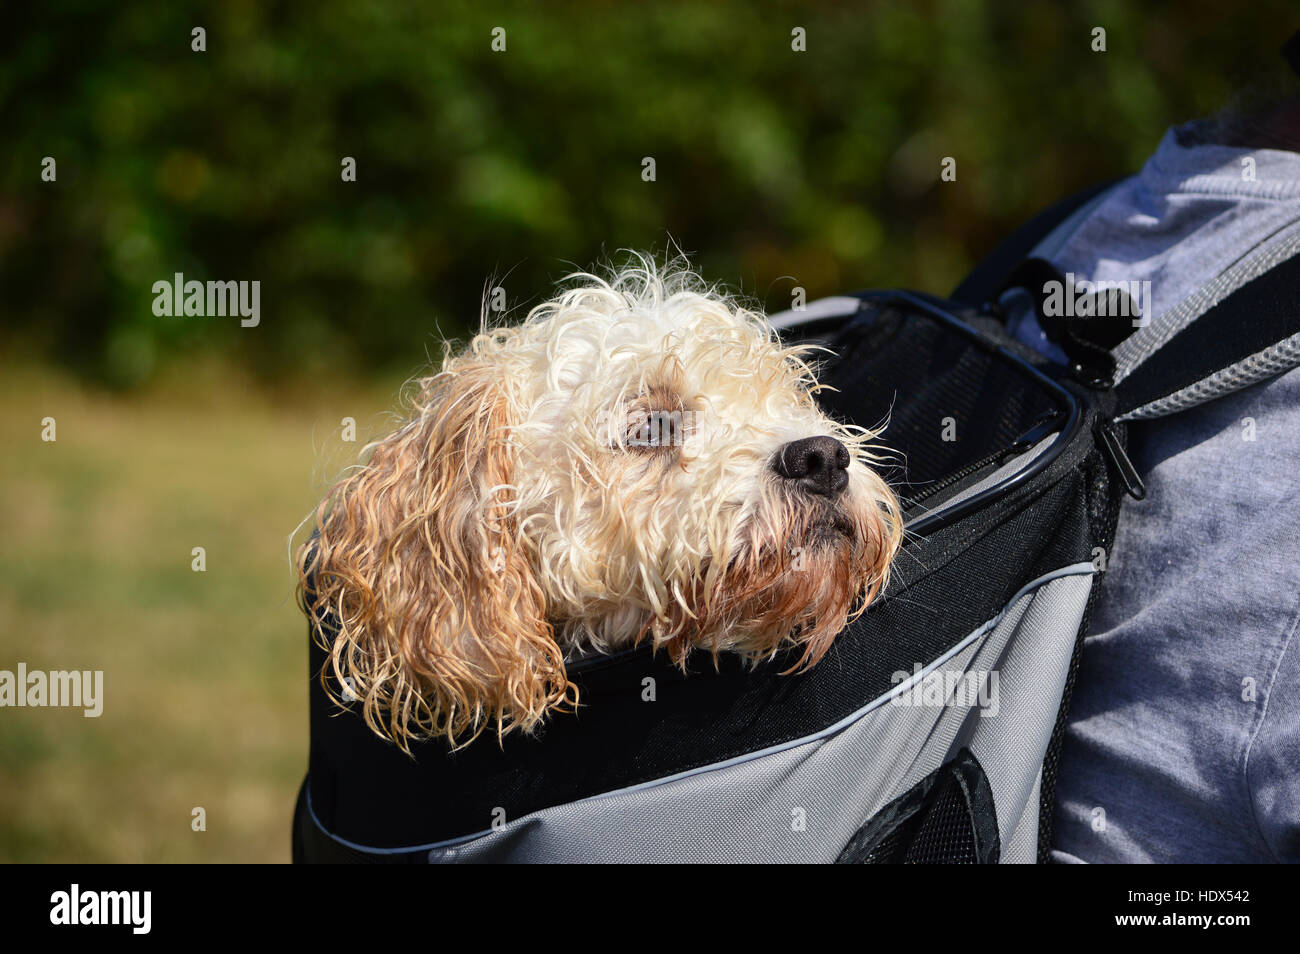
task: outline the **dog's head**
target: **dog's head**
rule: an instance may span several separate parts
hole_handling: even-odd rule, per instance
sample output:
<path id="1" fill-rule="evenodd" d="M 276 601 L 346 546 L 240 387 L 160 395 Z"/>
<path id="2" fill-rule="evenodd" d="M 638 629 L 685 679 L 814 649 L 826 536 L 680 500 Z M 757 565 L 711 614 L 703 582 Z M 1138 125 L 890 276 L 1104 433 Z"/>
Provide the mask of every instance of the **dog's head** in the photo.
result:
<path id="1" fill-rule="evenodd" d="M 371 728 L 401 744 L 439 733 L 458 743 L 493 725 L 499 733 L 535 727 L 549 710 L 574 703 L 565 657 L 582 649 L 608 652 L 647 640 L 683 664 L 692 650 L 737 653 L 754 662 L 792 648 L 795 667 L 815 664 L 848 621 L 880 591 L 902 534 L 896 497 L 870 466 L 872 432 L 836 422 L 819 411 L 804 349 L 781 346 L 766 322 L 700 285 L 687 271 L 662 276 L 646 265 L 603 280 L 589 275 L 516 326 L 485 331 L 418 386 L 406 425 L 372 446 L 368 462 L 334 487 L 318 511 L 319 538 L 301 551 L 299 566 L 316 620 L 331 615 L 338 630 L 324 633 L 334 679 L 359 700 Z"/>

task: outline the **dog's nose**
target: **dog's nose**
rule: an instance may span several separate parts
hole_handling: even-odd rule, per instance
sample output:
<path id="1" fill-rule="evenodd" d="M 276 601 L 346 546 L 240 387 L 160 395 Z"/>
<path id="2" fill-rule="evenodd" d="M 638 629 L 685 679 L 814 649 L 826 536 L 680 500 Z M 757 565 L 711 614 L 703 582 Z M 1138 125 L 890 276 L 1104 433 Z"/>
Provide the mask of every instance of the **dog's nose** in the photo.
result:
<path id="1" fill-rule="evenodd" d="M 827 436 L 818 436 L 793 441 L 780 448 L 773 463 L 773 467 L 780 476 L 795 481 L 801 488 L 810 493 L 833 498 L 842 493 L 848 484 L 848 468 L 851 456 L 846 446 L 837 439 Z"/>

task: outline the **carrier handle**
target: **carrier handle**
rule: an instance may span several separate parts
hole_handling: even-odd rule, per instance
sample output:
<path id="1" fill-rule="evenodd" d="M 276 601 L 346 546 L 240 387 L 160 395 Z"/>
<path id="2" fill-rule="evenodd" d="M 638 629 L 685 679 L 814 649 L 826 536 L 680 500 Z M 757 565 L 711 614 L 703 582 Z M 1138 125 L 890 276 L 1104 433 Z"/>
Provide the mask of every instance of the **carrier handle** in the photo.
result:
<path id="1" fill-rule="evenodd" d="M 1032 257 L 1024 260 L 1013 269 L 994 296 L 995 301 L 1008 291 L 1020 289 L 1030 294 L 1040 326 L 1049 339 L 1060 346 L 1071 361 L 1074 377 L 1091 387 L 1102 389 L 1112 388 L 1117 365 L 1112 350 L 1134 332 L 1132 321 L 1115 321 L 1115 313 L 1136 316 L 1137 309 L 1130 296 L 1121 290 L 1093 291 L 1077 297 L 1073 287 L 1052 263 L 1042 258 Z M 1058 303 L 1066 306 L 1061 311 L 1047 306 L 1054 296 Z M 1091 307 L 1076 310 L 1076 298 L 1079 304 L 1088 303 Z"/>

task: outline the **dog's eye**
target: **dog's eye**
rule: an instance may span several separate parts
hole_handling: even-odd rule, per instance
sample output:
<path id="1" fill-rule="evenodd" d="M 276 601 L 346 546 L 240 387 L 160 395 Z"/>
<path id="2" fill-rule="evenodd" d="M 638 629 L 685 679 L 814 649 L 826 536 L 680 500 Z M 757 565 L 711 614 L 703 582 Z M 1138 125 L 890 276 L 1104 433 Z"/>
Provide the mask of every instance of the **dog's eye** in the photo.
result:
<path id="1" fill-rule="evenodd" d="M 678 410 L 637 410 L 630 415 L 624 445 L 627 449 L 645 453 L 654 453 L 668 451 L 680 447 L 686 439 L 688 423 L 688 413 Z"/>

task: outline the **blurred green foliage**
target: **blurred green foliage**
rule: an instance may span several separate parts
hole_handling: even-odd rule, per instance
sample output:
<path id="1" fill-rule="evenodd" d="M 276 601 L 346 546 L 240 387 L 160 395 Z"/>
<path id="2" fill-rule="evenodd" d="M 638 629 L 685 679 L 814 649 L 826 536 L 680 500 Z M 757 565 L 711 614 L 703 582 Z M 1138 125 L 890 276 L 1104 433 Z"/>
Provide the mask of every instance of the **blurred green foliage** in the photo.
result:
<path id="1" fill-rule="evenodd" d="M 414 369 L 437 342 L 476 323 L 484 287 L 497 275 L 513 307 L 533 303 L 565 272 L 627 247 L 663 249 L 671 236 L 707 275 L 782 309 L 796 284 L 812 297 L 859 287 L 901 284 L 944 293 L 1009 229 L 1064 193 L 1137 168 L 1167 126 L 1214 110 L 1275 60 L 1275 49 L 1300 20 L 1292 0 L 1259 0 L 1241 8 L 1208 0 L 1137 4 L 1108 0 L 1067 4 L 950 0 L 874 4 L 634 3 L 420 4 L 391 0 L 329 0 L 300 4 L 235 1 L 213 5 L 50 2 L 6 10 L 0 49 L 0 321 L 10 345 L 123 388 L 141 384 L 185 352 L 224 353 L 263 380 Z M 241 330 L 237 320 L 154 317 L 151 285 L 180 271 L 188 278 L 262 281 L 262 325 Z M 957 159 L 957 182 L 938 182 L 941 157 Z M 356 158 L 358 181 L 341 182 L 342 157 Z M 57 182 L 40 181 L 44 156 L 57 159 Z M 192 27 L 205 27 L 207 52 L 191 51 Z M 1091 51 L 1091 30 L 1107 29 L 1107 52 Z M 791 30 L 805 28 L 808 52 L 791 51 Z M 643 157 L 656 159 L 657 181 L 641 180 Z M 491 49 L 493 27 L 505 28 L 506 50 Z"/>

